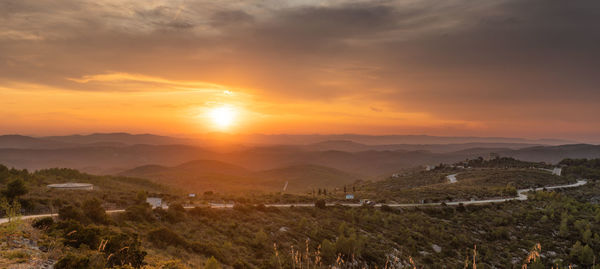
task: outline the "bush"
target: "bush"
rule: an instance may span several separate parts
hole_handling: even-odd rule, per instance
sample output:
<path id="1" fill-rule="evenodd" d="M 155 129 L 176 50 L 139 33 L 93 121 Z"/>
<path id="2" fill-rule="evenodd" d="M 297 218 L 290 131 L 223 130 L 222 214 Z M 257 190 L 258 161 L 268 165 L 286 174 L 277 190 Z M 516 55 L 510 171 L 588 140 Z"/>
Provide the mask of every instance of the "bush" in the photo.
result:
<path id="1" fill-rule="evenodd" d="M 46 217 L 38 219 L 37 219 L 32 223 L 32 227 L 33 227 L 40 230 L 45 230 L 49 228 L 50 226 L 54 224 L 54 221 L 52 217 Z"/>
<path id="2" fill-rule="evenodd" d="M 326 208 L 326 204 L 325 200 L 321 199 L 320 199 L 315 202 L 315 207 L 320 209 L 324 209 Z"/>
<path id="3" fill-rule="evenodd" d="M 69 206 L 63 207 L 59 209 L 59 219 L 64 220 L 73 220 L 81 222 L 83 222 L 84 218 L 83 212 L 80 210 L 70 205 Z"/>
<path id="4" fill-rule="evenodd" d="M 221 267 L 221 266 L 217 260 L 213 257 L 210 257 L 206 262 L 204 268 L 207 269 L 220 269 Z"/>
<path id="5" fill-rule="evenodd" d="M 102 232 L 99 228 L 93 227 L 87 228 L 81 228 L 78 230 L 65 230 L 65 234 L 64 236 L 65 240 L 64 244 L 70 246 L 77 248 L 84 244 L 93 249 L 97 248 L 100 243 L 100 237 Z"/>
<path id="6" fill-rule="evenodd" d="M 105 254 L 107 257 L 107 266 L 111 267 L 128 265 L 134 268 L 141 268 L 144 264 L 143 260 L 147 253 L 141 250 L 141 243 L 137 235 L 135 234 L 117 233 L 119 234 L 114 234 L 107 239 L 107 243 L 104 249 Z"/>
<path id="7" fill-rule="evenodd" d="M 181 204 L 177 204 L 170 205 L 167 211 L 166 212 L 166 220 L 171 223 L 177 223 L 183 221 L 185 218 L 185 210 Z"/>
<path id="8" fill-rule="evenodd" d="M 83 209 L 83 213 L 91 222 L 99 224 L 103 224 L 107 223 L 107 217 L 106 213 L 104 209 L 101 205 L 101 202 L 97 199 L 92 199 L 84 202 L 82 207 Z"/>
<path id="9" fill-rule="evenodd" d="M 185 247 L 188 245 L 186 241 L 177 234 L 166 227 L 163 227 L 152 231 L 148 233 L 148 240 L 152 243 L 159 248 L 164 248 L 168 246 L 181 246 Z"/>
<path id="10" fill-rule="evenodd" d="M 57 263 L 54 266 L 55 269 L 62 269 L 79 268 L 83 269 L 88 268 L 90 268 L 90 260 L 88 257 L 84 256 L 76 255 L 70 253 L 65 256 L 59 259 Z"/>
<path id="11" fill-rule="evenodd" d="M 151 222 L 155 220 L 154 216 L 150 207 L 148 204 L 137 204 L 139 205 L 134 205 L 127 208 L 126 207 L 125 214 L 125 218 L 132 221 L 141 222 L 146 221 Z"/>

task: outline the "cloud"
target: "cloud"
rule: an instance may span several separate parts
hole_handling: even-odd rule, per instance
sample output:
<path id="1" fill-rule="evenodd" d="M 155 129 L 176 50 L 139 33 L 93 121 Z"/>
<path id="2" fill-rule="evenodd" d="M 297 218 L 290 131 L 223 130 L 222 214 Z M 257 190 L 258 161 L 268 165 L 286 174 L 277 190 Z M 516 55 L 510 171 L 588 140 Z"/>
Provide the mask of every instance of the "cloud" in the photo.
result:
<path id="1" fill-rule="evenodd" d="M 202 0 L 141 2 L 124 0 L 98 1 L 60 1 L 8 0 L 0 2 L 0 86 L 15 83 L 32 83 L 70 90 L 89 91 L 123 91 L 142 90 L 151 83 L 153 89 L 186 86 L 179 83 L 201 81 L 200 86 L 221 85 L 244 90 L 262 102 L 304 102 L 322 101 L 334 104 L 361 104 L 390 113 L 424 113 L 442 120 L 496 123 L 500 121 L 530 122 L 543 121 L 562 122 L 581 118 L 600 126 L 592 115 L 600 114 L 599 99 L 600 71 L 600 2 L 592 0 L 568 2 L 557 0 L 532 0 L 470 1 L 466 0 L 356 1 L 214 1 Z"/>

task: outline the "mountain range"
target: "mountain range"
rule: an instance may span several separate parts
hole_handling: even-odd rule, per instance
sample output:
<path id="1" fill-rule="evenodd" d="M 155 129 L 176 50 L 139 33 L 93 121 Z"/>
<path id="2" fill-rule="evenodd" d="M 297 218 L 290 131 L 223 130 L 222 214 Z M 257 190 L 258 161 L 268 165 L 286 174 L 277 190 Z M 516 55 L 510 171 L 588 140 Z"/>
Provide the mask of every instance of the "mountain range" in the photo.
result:
<path id="1" fill-rule="evenodd" d="M 587 144 L 554 145 L 541 143 L 559 142 L 555 140 L 518 141 L 480 142 L 488 138 L 478 138 L 468 142 L 462 138 L 443 138 L 462 143 L 436 144 L 367 144 L 351 140 L 327 140 L 298 145 L 297 140 L 289 140 L 289 144 L 232 144 L 218 148 L 206 144 L 210 139 L 200 141 L 192 139 L 167 137 L 148 134 L 136 135 L 124 133 L 102 134 L 42 137 L 11 135 L 0 136 L 0 163 L 12 167 L 35 170 L 56 167 L 73 168 L 95 174 L 117 174 L 147 178 L 180 186 L 196 186 L 200 189 L 207 188 L 221 189 L 227 187 L 243 189 L 258 184 L 269 189 L 280 189 L 287 180 L 290 189 L 299 190 L 321 185 L 325 186 L 347 184 L 358 179 L 378 180 L 407 167 L 455 162 L 470 158 L 485 157 L 492 153 L 528 161 L 540 161 L 556 163 L 565 158 L 600 158 L 600 146 Z M 345 138 L 356 138 L 362 141 L 371 139 L 375 136 L 341 135 Z M 383 136 L 383 142 L 399 139 L 407 136 Z M 417 139 L 433 139 L 427 135 Z M 275 138 L 282 138 L 277 136 L 261 136 Z M 304 136 L 283 136 L 295 138 Z"/>

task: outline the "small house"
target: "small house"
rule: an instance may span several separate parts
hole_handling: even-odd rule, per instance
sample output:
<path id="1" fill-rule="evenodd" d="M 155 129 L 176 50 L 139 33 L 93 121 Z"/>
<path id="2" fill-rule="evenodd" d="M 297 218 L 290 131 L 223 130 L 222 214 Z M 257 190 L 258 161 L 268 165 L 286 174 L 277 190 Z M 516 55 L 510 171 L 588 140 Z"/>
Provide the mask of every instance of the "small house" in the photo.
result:
<path id="1" fill-rule="evenodd" d="M 146 202 L 151 205 L 152 208 L 161 208 L 163 207 L 163 203 L 161 198 L 155 197 L 148 197 L 147 199 L 146 197 Z"/>
<path id="2" fill-rule="evenodd" d="M 346 194 L 345 199 L 348 200 L 353 200 L 355 198 L 353 194 Z"/>

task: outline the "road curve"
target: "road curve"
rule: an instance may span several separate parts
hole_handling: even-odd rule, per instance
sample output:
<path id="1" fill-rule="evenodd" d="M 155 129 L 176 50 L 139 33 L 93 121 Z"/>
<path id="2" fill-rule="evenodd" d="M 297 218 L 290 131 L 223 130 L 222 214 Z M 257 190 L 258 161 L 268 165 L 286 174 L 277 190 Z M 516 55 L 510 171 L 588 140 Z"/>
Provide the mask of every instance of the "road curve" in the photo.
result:
<path id="1" fill-rule="evenodd" d="M 523 201 L 528 199 L 526 193 L 530 191 L 550 190 L 555 189 L 579 187 L 587 184 L 587 180 L 579 180 L 575 183 L 565 185 L 549 186 L 537 188 L 521 189 L 517 190 L 517 196 L 508 198 L 487 199 L 481 200 L 454 201 L 444 203 L 447 205 L 457 205 L 461 204 L 465 205 L 474 204 L 481 204 L 505 202 L 515 200 L 519 200 Z M 386 205 L 392 207 L 408 207 L 431 206 L 438 206 L 443 203 L 407 203 L 401 204 L 395 203 L 397 204 L 385 204 Z M 315 207 L 314 203 L 300 203 L 296 204 L 267 204 L 266 207 L 277 207 L 281 208 L 290 207 Z M 235 204 L 227 204 L 211 203 L 208 205 L 212 208 L 232 208 Z M 352 207 L 359 207 L 363 204 L 351 203 L 328 203 L 327 206 L 333 206 L 338 205 Z M 375 207 L 381 207 L 383 204 L 376 204 Z"/>
<path id="2" fill-rule="evenodd" d="M 530 191 L 551 190 L 555 189 L 579 187 L 587 184 L 587 180 L 578 180 L 576 183 L 563 185 L 549 186 L 532 189 L 533 188 L 525 189 L 521 189 L 517 191 L 518 196 L 509 198 L 488 199 L 480 200 L 460 201 L 446 202 L 445 205 L 458 205 L 460 204 L 467 205 L 497 203 L 515 200 L 519 200 L 523 201 L 528 199 L 526 193 Z M 433 206 L 439 206 L 443 203 L 405 203 L 403 204 L 385 204 L 390 207 L 410 207 Z M 264 205 L 268 207 L 286 208 L 293 207 L 314 207 L 315 203 L 298 203 L 294 204 L 270 204 Z M 25 220 L 46 217 L 57 217 L 56 213 L 52 214 L 45 214 L 22 216 L 20 218 L 21 220 Z M 214 203 L 209 203 L 209 207 L 219 209 L 233 208 L 234 204 Z M 327 206 L 333 206 L 338 205 L 352 207 L 359 207 L 363 205 L 355 203 L 328 203 Z M 114 210 L 106 210 L 106 214 L 120 213 L 125 212 L 124 208 Z M 0 224 L 6 223 L 8 222 L 8 218 L 0 218 Z M 195 207 L 190 206 L 186 206 L 185 209 L 190 209 Z M 381 207 L 383 204 L 376 204 L 375 207 Z"/>

